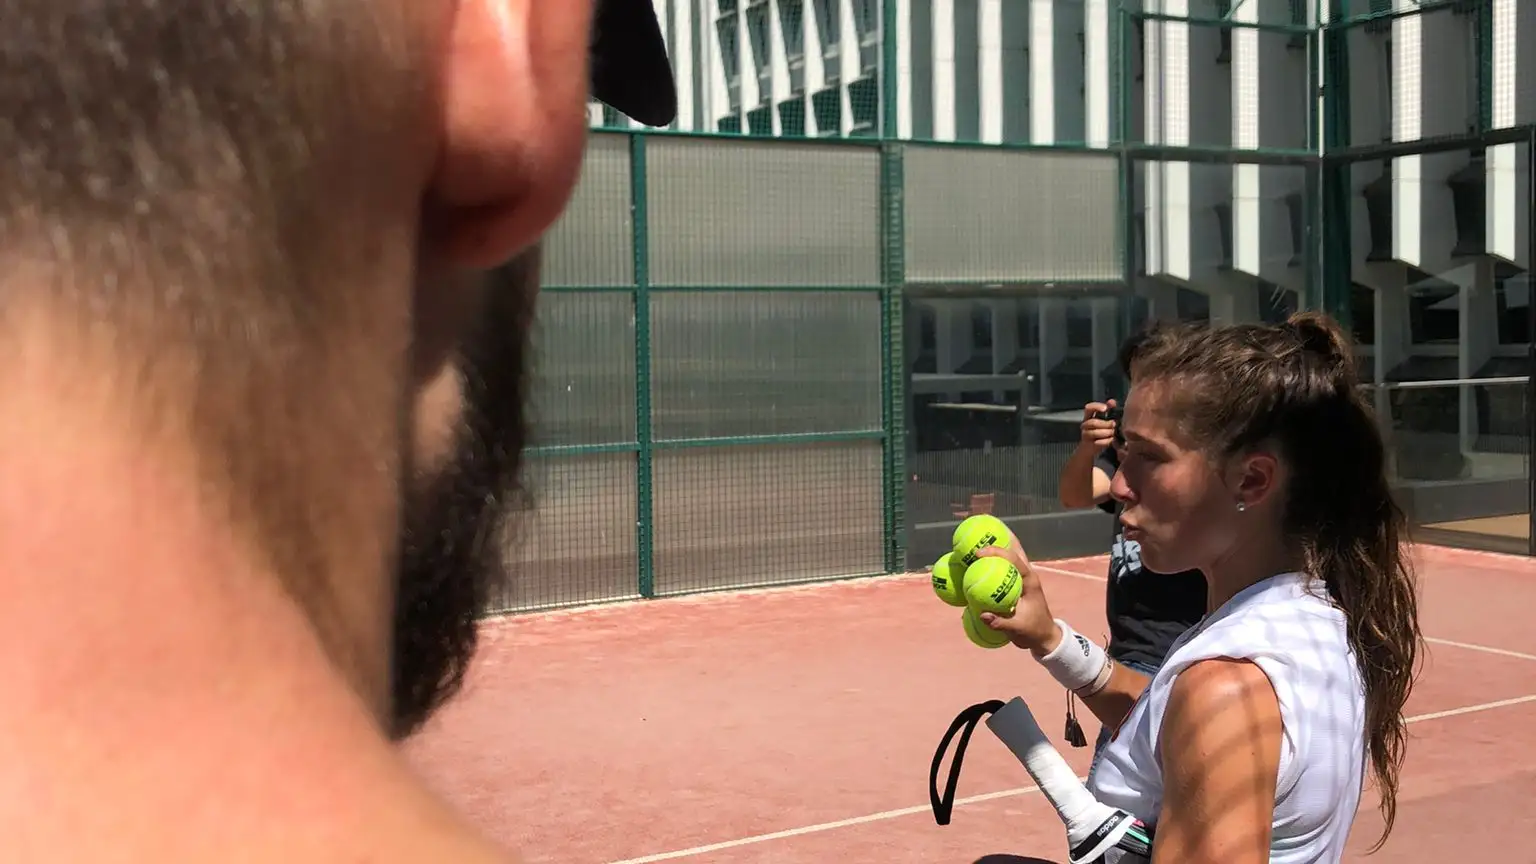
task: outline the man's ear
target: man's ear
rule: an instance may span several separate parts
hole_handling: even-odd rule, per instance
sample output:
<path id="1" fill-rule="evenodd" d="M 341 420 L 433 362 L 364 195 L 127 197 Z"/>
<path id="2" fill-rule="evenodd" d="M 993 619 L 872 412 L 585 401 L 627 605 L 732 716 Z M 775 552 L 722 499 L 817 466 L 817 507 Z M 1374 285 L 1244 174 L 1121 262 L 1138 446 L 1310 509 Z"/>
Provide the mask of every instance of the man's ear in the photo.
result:
<path id="1" fill-rule="evenodd" d="M 483 269 L 500 264 L 537 240 L 559 216 L 579 175 L 585 139 L 591 0 L 457 0 L 447 39 L 443 43 L 440 103 L 443 109 L 440 157 L 424 202 L 425 253 L 452 267 Z"/>

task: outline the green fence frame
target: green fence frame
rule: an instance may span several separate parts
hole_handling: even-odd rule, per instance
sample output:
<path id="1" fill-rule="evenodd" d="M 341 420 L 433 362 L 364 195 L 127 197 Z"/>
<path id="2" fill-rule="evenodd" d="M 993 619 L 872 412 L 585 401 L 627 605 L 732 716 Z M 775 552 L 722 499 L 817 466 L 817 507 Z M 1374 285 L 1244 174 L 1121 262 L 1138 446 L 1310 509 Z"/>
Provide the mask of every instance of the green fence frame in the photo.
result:
<path id="1" fill-rule="evenodd" d="M 595 134 L 628 136 L 633 285 L 550 287 L 553 293 L 588 291 L 627 293 L 634 307 L 635 435 L 631 442 L 533 447 L 532 458 L 628 453 L 635 457 L 635 597 L 658 597 L 656 552 L 657 454 L 676 449 L 881 441 L 881 563 L 885 573 L 909 568 L 907 536 L 908 402 L 904 320 L 907 303 L 906 156 L 911 145 L 1022 151 L 1092 153 L 1119 160 L 1120 203 L 1116 229 L 1123 268 L 1123 328 L 1131 327 L 1134 273 L 1132 197 L 1135 165 L 1147 161 L 1298 166 L 1305 170 L 1305 306 L 1324 309 L 1348 326 L 1351 315 L 1351 232 L 1326 227 L 1349 224 L 1351 213 L 1350 166 L 1361 160 L 1517 142 L 1536 146 L 1536 122 L 1493 130 L 1489 98 L 1483 98 L 1474 134 L 1369 146 L 1351 145 L 1348 33 L 1367 23 L 1466 5 L 1464 0 L 1427 0 L 1412 10 L 1377 11 L 1366 0 L 1316 0 L 1312 24 L 1242 23 L 1231 18 L 1205 19 L 1150 14 L 1123 2 L 1112 10 L 1109 60 L 1112 65 L 1109 148 L 901 140 L 898 135 L 896 87 L 881 73 L 878 134 L 835 138 L 769 138 L 739 133 L 683 133 L 665 130 L 604 130 Z M 759 290 L 742 286 L 673 286 L 653 283 L 651 268 L 648 155 L 652 142 L 671 137 L 715 138 L 727 147 L 731 141 L 810 143 L 873 150 L 879 155 L 879 281 L 871 285 L 771 286 L 772 291 L 846 291 L 879 294 L 880 422 L 878 430 L 659 440 L 653 427 L 653 298 L 688 291 Z M 1308 56 L 1309 121 L 1305 150 L 1156 146 L 1132 140 L 1133 38 L 1138 18 L 1306 35 Z M 1490 0 L 1479 0 L 1482 9 L 1477 74 L 1481 92 L 1491 94 L 1492 68 Z M 896 68 L 895 40 L 882 39 L 881 70 Z M 886 0 L 881 17 L 885 34 L 896 30 L 896 3 Z"/>
<path id="2" fill-rule="evenodd" d="M 905 460 L 905 414 L 902 370 L 902 247 L 901 145 L 873 138 L 820 142 L 878 154 L 880 191 L 877 207 L 869 214 L 879 236 L 879 280 L 860 285 L 659 285 L 652 276 L 649 154 L 658 140 L 695 136 L 655 130 L 630 130 L 622 132 L 601 131 L 594 134 L 625 139 L 628 169 L 632 256 L 632 285 L 547 285 L 543 290 L 549 296 L 593 293 L 627 295 L 633 310 L 635 432 L 631 442 L 537 444 L 527 449 L 531 465 L 541 460 L 607 454 L 633 454 L 635 475 L 635 576 L 633 597 L 647 599 L 666 595 L 657 581 L 657 511 L 656 465 L 658 454 L 680 450 L 880 442 L 880 551 L 878 563 L 867 571 L 840 574 L 849 578 L 887 573 L 905 566 L 902 471 Z M 760 291 L 779 293 L 864 294 L 878 300 L 880 341 L 880 421 L 878 429 L 706 437 L 659 438 L 655 427 L 653 300 L 668 295 Z M 496 613 L 600 602 L 623 597 L 585 597 L 580 589 L 575 596 L 522 602 L 508 600 L 504 589 L 490 611 Z M 719 589 L 750 587 L 722 579 Z M 782 143 L 792 148 L 806 142 L 786 139 Z M 785 579 L 771 584 L 789 584 L 797 580 Z M 814 538 L 807 538 L 807 548 L 814 547 Z"/>

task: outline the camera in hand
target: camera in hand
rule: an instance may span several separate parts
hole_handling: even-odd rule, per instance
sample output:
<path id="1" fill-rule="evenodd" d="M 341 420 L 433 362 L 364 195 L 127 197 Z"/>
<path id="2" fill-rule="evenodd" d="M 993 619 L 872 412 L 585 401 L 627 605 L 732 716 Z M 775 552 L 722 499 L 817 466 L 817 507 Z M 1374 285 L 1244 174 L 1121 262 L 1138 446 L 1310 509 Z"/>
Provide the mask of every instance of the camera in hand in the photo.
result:
<path id="1" fill-rule="evenodd" d="M 1114 436 L 1115 447 L 1124 446 L 1125 442 L 1123 431 L 1123 406 L 1116 405 L 1105 411 L 1096 412 L 1096 419 L 1113 421 L 1115 423 Z"/>

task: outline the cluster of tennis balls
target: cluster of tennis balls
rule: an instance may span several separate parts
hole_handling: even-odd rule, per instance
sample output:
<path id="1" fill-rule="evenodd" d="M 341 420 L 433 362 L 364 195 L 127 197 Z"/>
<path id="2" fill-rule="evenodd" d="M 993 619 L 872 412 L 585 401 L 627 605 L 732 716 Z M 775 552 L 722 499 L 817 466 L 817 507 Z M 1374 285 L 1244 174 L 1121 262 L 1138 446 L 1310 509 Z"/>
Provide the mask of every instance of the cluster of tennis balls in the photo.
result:
<path id="1" fill-rule="evenodd" d="M 1012 616 L 1021 593 L 1022 577 L 1017 568 L 1000 557 L 977 557 L 977 552 L 989 546 L 1007 548 L 1011 543 L 1011 534 L 1001 520 L 989 515 L 967 517 L 955 530 L 952 537 L 952 551 L 940 557 L 932 568 L 932 588 L 939 598 L 950 606 L 963 607 L 962 626 L 970 642 L 987 649 L 1000 648 L 1008 643 L 1008 636 L 987 626 L 978 617 L 986 611 L 1003 617 Z"/>

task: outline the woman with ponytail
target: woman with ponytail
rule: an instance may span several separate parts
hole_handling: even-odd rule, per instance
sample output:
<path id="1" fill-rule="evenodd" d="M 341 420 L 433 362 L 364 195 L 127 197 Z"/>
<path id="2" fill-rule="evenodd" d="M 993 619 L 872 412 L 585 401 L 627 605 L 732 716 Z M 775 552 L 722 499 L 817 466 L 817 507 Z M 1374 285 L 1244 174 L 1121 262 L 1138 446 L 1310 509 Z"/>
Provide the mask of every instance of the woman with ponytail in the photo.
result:
<path id="1" fill-rule="evenodd" d="M 1405 550 L 1405 519 L 1389 492 L 1383 439 L 1358 385 L 1349 341 L 1330 318 L 1307 312 L 1278 325 L 1178 326 L 1156 330 L 1140 350 L 1123 420 L 1125 444 L 1111 494 L 1122 503 L 1127 538 L 1140 541 L 1145 566 L 1160 573 L 1199 569 L 1208 581 L 1208 614 L 1175 643 L 1164 666 L 1151 678 L 1110 662 L 1101 649 L 1055 617 L 1017 545 L 985 552 L 1011 559 L 1025 574 L 1025 594 L 1011 618 L 982 617 L 1032 655 L 1114 732 L 1089 787 L 1097 799 L 1155 824 L 1154 864 L 1293 864 L 1340 861 L 1368 771 L 1377 788 L 1385 826 L 1377 846 L 1393 828 L 1405 736 L 1403 709 L 1412 685 L 1420 641 L 1415 584 Z"/>

